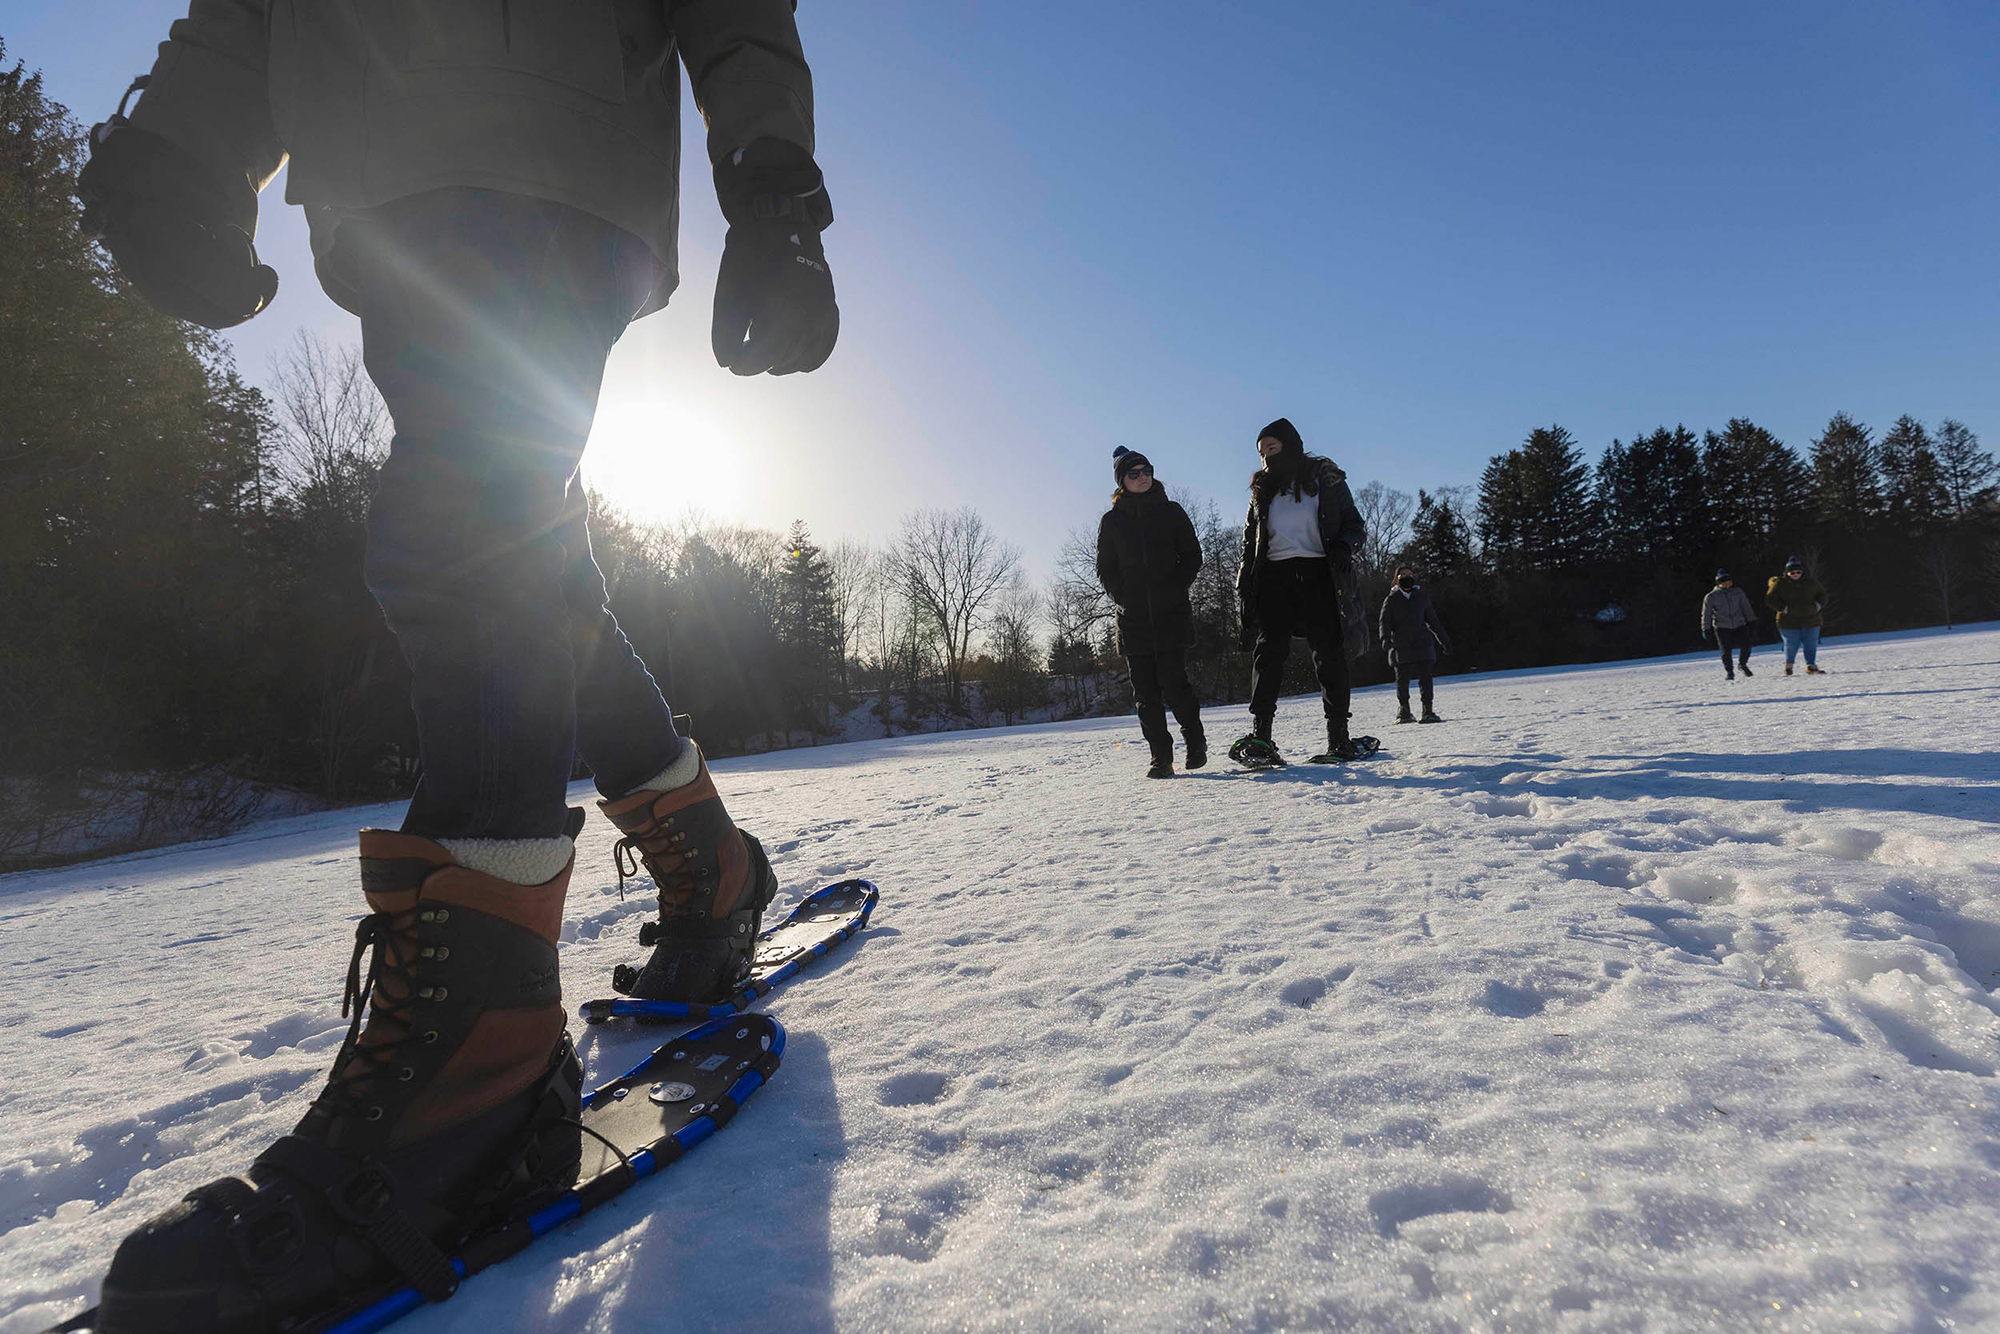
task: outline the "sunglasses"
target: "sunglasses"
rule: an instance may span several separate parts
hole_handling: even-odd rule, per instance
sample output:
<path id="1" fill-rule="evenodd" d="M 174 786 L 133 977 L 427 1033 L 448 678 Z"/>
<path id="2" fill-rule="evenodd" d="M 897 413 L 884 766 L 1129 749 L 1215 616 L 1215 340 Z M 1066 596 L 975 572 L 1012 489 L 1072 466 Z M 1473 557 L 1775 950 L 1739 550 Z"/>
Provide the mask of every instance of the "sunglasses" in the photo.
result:
<path id="1" fill-rule="evenodd" d="M 1128 478 L 1142 475 L 1149 477 L 1154 476 L 1154 470 L 1148 465 L 1138 465 L 1125 472 L 1124 476 Z"/>

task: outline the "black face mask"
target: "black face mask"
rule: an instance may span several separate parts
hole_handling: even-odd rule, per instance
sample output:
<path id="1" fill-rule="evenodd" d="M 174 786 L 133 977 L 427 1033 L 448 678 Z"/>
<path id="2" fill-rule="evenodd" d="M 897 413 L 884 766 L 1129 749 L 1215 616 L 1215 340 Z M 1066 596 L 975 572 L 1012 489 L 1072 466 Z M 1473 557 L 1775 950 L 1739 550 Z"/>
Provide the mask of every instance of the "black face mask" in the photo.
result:
<path id="1" fill-rule="evenodd" d="M 1395 581 L 1400 588 L 1407 590 L 1415 587 L 1416 582 L 1413 576 L 1401 576 Z"/>

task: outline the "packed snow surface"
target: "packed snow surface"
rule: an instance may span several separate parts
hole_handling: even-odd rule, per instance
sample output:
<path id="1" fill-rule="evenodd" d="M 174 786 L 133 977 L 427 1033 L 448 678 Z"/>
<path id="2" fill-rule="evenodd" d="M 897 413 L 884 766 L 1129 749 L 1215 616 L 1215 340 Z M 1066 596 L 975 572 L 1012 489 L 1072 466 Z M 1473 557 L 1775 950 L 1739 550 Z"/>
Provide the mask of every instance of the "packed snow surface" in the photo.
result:
<path id="1" fill-rule="evenodd" d="M 791 1032 L 783 1069 L 730 1128 L 676 1167 L 400 1326 L 413 1334 L 618 1331 L 1216 1330 L 1575 1331 L 2000 1329 L 2000 759 L 2000 628 L 1829 641 L 1825 676 L 1785 678 L 1770 651 L 1732 685 L 1708 657 L 1451 679 L 1439 685 L 1444 727 L 1394 726 L 1386 690 L 1356 696 L 1356 727 L 1386 740 L 1374 762 L 1243 773 L 1219 758 L 1242 716 L 1211 709 L 1217 767 L 1149 782 L 1135 723 L 1120 719 L 794 750 L 715 766 L 734 813 L 774 851 L 787 905 L 827 880 L 866 875 L 884 894 L 872 930 L 767 1005 Z M 38 1330 L 89 1299 L 118 1238 L 194 1186 L 240 1169 L 302 1112 L 341 1038 L 338 995 L 359 908 L 352 830 L 397 819 L 388 808 L 277 821 L 225 842 L 1 880 L 0 1334 Z M 609 824 L 592 814 L 564 929 L 568 1001 L 599 995 L 653 902 L 617 896 Z M 663 1035 L 575 1025 L 592 1074 L 620 1071 Z M 1293 699 L 1279 716 L 1278 742 L 1301 758 L 1321 746 L 1317 700 Z"/>

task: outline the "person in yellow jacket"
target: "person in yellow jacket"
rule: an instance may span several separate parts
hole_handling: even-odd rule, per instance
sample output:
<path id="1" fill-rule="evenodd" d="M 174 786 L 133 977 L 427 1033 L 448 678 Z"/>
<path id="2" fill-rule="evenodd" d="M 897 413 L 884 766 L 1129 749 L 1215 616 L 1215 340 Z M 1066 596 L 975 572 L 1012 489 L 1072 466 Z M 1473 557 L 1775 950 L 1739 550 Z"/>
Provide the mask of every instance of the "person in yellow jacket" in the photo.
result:
<path id="1" fill-rule="evenodd" d="M 349 980 L 355 1023 L 307 1117 L 240 1178 L 211 1184 L 124 1241 L 103 1286 L 99 1334 L 239 1334 L 319 1324 L 367 1293 L 411 1285 L 436 1300 L 457 1284 L 445 1256 L 466 1237 L 555 1200 L 579 1174 L 579 1066 L 566 1035 L 555 949 L 582 815 L 564 799 L 575 755 L 592 770 L 607 815 L 655 881 L 661 904 L 638 994 L 699 1004 L 722 998 L 742 975 L 776 881 L 761 847 L 732 823 L 701 758 L 613 617 L 590 549 L 578 468 L 610 349 L 631 320 L 663 306 L 677 284 L 680 66 L 688 70 L 727 231 L 711 322 L 715 359 L 735 375 L 812 371 L 833 351 L 839 314 L 819 234 L 833 219 L 815 156 L 812 82 L 789 0 L 356 0 L 195 0 L 161 47 L 137 104 L 94 128 L 78 188 L 85 221 L 139 293 L 173 316 L 224 329 L 266 309 L 278 282 L 253 249 L 259 192 L 289 159 L 287 198 L 307 211 L 319 281 L 360 322 L 366 366 L 392 414 L 396 433 L 367 522 L 365 575 L 410 664 L 423 774 L 400 831 L 362 831 L 360 870 L 367 901 Z"/>
<path id="2" fill-rule="evenodd" d="M 1782 574 L 1771 577 L 1767 587 L 1766 604 L 1776 615 L 1776 621 L 1785 649 L 1785 675 L 1794 675 L 1794 661 L 1803 651 L 1807 674 L 1825 674 L 1816 661 L 1827 594 L 1820 582 L 1807 574 L 1803 561 L 1795 555 L 1787 560 Z"/>

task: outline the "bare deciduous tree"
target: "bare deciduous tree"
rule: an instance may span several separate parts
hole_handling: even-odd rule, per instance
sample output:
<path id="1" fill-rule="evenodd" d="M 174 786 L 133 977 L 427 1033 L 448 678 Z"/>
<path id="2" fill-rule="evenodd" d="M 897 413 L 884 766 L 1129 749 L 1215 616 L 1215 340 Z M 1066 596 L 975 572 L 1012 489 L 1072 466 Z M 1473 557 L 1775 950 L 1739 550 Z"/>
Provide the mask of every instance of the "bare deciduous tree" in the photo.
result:
<path id="1" fill-rule="evenodd" d="M 963 667 L 973 637 L 984 627 L 990 606 L 998 596 L 1020 584 L 1019 550 L 1001 541 L 974 509 L 963 507 L 954 511 L 923 509 L 908 516 L 890 554 L 896 582 L 937 631 L 952 705 L 963 707 Z"/>
<path id="2" fill-rule="evenodd" d="M 393 430 L 386 407 L 365 370 L 359 349 L 347 344 L 332 344 L 304 329 L 274 364 L 271 391 L 279 440 L 276 468 L 301 513 L 340 522 L 362 522 L 373 490 L 375 474 L 387 452 Z"/>
<path id="3" fill-rule="evenodd" d="M 1041 598 L 1033 592 L 1017 587 L 1000 598 L 991 617 L 986 649 L 992 661 L 984 681 L 983 702 L 988 709 L 1000 711 L 1005 725 L 1012 725 L 1023 712 L 1046 702 L 1047 682 L 1042 676 L 1043 664 L 1036 633 L 1041 619 Z"/>
<path id="4" fill-rule="evenodd" d="M 1926 589 L 1940 612 L 1948 629 L 1953 626 L 1954 606 L 1962 593 L 1967 573 L 1949 533 L 1937 532 L 1929 535 L 1918 549 L 1917 561 Z"/>
<path id="5" fill-rule="evenodd" d="M 1354 499 L 1366 529 L 1361 552 L 1355 553 L 1361 567 L 1368 575 L 1383 579 L 1391 571 L 1397 555 L 1409 538 L 1409 523 L 1415 511 L 1414 498 L 1407 493 L 1386 487 L 1378 481 L 1371 481 L 1354 493 Z"/>
<path id="6" fill-rule="evenodd" d="M 860 658 L 865 643 L 867 614 L 876 570 L 875 553 L 868 543 L 843 538 L 827 552 L 832 578 L 832 591 L 841 642 L 840 680 L 844 688 L 850 687 L 849 665 Z"/>

